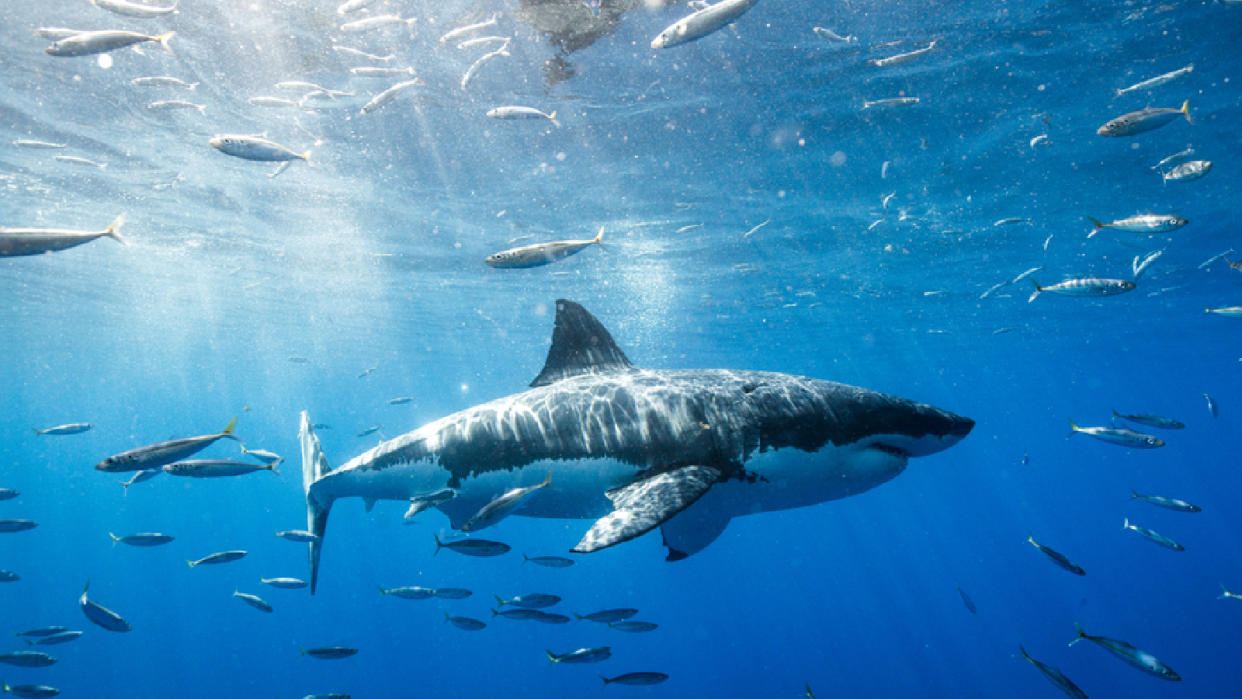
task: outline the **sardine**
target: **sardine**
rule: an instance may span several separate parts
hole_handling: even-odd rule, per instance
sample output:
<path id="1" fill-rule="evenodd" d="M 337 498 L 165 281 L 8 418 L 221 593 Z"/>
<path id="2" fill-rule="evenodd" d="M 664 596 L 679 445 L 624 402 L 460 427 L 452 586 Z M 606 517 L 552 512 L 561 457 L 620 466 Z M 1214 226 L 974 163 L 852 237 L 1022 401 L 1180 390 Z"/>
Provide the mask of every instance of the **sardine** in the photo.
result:
<path id="1" fill-rule="evenodd" d="M 547 119 L 557 126 L 561 125 L 556 119 L 556 112 L 555 110 L 550 113 L 546 113 L 536 108 L 523 106 L 512 105 L 493 108 L 486 112 L 486 116 L 493 118 L 510 120 L 519 119 Z"/>
<path id="2" fill-rule="evenodd" d="M 93 426 L 89 423 L 69 423 L 43 429 L 34 428 L 36 435 L 67 435 L 78 434 L 90 430 Z"/>
<path id="3" fill-rule="evenodd" d="M 58 660 L 49 654 L 38 651 L 25 650 L 0 654 L 0 663 L 21 667 L 46 667 L 55 664 Z"/>
<path id="4" fill-rule="evenodd" d="M 1184 551 L 1185 547 L 1179 543 L 1151 529 L 1143 527 L 1130 523 L 1127 517 L 1123 522 L 1123 530 L 1131 530 L 1156 543 L 1166 548 L 1176 551 Z"/>
<path id="5" fill-rule="evenodd" d="M 279 577 L 275 578 L 260 578 L 260 582 L 277 588 L 286 589 L 301 589 L 307 587 L 307 583 L 301 579 L 289 577 Z"/>
<path id="6" fill-rule="evenodd" d="M 574 616 L 580 620 L 586 620 L 606 624 L 626 620 L 638 614 L 638 610 L 631 608 L 618 608 L 598 611 L 585 615 L 574 614 Z"/>
<path id="7" fill-rule="evenodd" d="M 13 685 L 11 686 L 6 683 L 0 683 L 4 692 L 12 694 L 23 699 L 36 699 L 54 697 L 60 694 L 60 690 L 50 686 L 44 685 Z"/>
<path id="8" fill-rule="evenodd" d="M 470 631 L 475 631 L 480 630 L 486 627 L 486 623 L 473 618 L 461 616 L 452 616 L 444 611 L 445 621 L 460 629 Z"/>
<path id="9" fill-rule="evenodd" d="M 108 52 L 136 44 L 147 42 L 157 42 L 167 51 L 171 52 L 168 42 L 175 36 L 176 32 L 168 32 L 154 36 L 122 30 L 106 30 L 102 31 L 88 31 L 72 35 L 56 41 L 45 50 L 47 54 L 60 57 L 83 56 Z"/>
<path id="10" fill-rule="evenodd" d="M 1206 400 L 1208 409 L 1213 418 L 1218 418 L 1218 409 L 1217 404 L 1213 398 L 1208 394 L 1204 393 L 1203 396 Z"/>
<path id="11" fill-rule="evenodd" d="M 1132 499 L 1139 499 L 1164 508 L 1184 512 L 1202 512 L 1201 508 L 1186 501 L 1174 498 L 1162 496 L 1140 494 L 1132 489 Z"/>
<path id="12" fill-rule="evenodd" d="M 150 547 L 157 546 L 169 543 L 175 540 L 173 536 L 160 533 L 141 533 L 123 536 L 119 537 L 109 531 L 109 535 L 115 545 L 117 543 L 124 543 L 131 546 L 144 547 Z"/>
<path id="13" fill-rule="evenodd" d="M 552 263 L 579 252 L 593 244 L 601 245 L 604 229 L 602 225 L 596 237 L 588 240 L 568 240 L 534 244 L 510 249 L 495 253 L 484 259 L 485 263 L 492 267 L 506 269 L 522 269 L 536 267 Z"/>
<path id="14" fill-rule="evenodd" d="M 221 134 L 213 137 L 209 142 L 211 146 L 228 155 L 235 157 L 254 161 L 269 162 L 283 162 L 297 160 L 309 161 L 311 150 L 298 153 L 282 145 L 261 137 L 231 134 Z"/>
<path id="15" fill-rule="evenodd" d="M 126 218 L 123 212 L 108 227 L 101 231 L 88 231 L 61 229 L 23 228 L 12 228 L 0 227 L 0 257 L 36 255 L 63 250 L 87 243 L 102 237 L 109 237 L 124 245 L 128 245 L 127 241 L 119 235 L 119 231 Z"/>
<path id="16" fill-rule="evenodd" d="M 604 646 L 602 647 L 582 648 L 561 654 L 557 654 L 545 649 L 548 659 L 553 663 L 576 664 L 591 663 L 604 661 L 611 657 L 610 647 Z"/>
<path id="17" fill-rule="evenodd" d="M 1187 426 L 1183 423 L 1174 419 L 1157 415 L 1137 414 L 1120 414 L 1114 408 L 1113 413 L 1114 418 L 1119 418 L 1147 426 L 1165 429 L 1182 429 Z"/>
<path id="18" fill-rule="evenodd" d="M 1101 646 L 1117 657 L 1136 668 L 1165 680 L 1180 681 L 1181 677 L 1176 672 L 1149 653 L 1143 651 L 1124 641 L 1086 634 L 1079 625 L 1075 623 L 1077 635 L 1068 645 L 1073 646 L 1080 640 L 1087 639 Z"/>
<path id="19" fill-rule="evenodd" d="M 958 584 L 957 590 L 963 603 L 969 612 L 973 614 L 977 614 L 977 609 L 973 601 L 967 593 Z"/>
<path id="20" fill-rule="evenodd" d="M 366 104 L 361 108 L 360 113 L 364 115 L 375 110 L 391 101 L 402 91 L 410 87 L 422 84 L 422 80 L 412 79 L 397 83 L 377 94 Z"/>
<path id="21" fill-rule="evenodd" d="M 198 452 L 222 438 L 226 438 L 240 441 L 233 433 L 236 421 L 234 417 L 222 432 L 215 434 L 198 436 L 167 441 L 141 447 L 108 457 L 97 464 L 94 469 L 109 472 L 125 472 L 156 468 L 169 464 Z"/>
<path id="22" fill-rule="evenodd" d="M 382 595 L 390 595 L 398 598 L 410 600 L 418 600 L 429 599 L 435 596 L 436 590 L 431 588 L 416 586 L 401 586 L 389 589 L 377 586 Z"/>
<path id="23" fill-rule="evenodd" d="M 235 561 L 244 557 L 248 551 L 240 550 L 229 550 L 227 551 L 213 553 L 194 561 L 186 560 L 187 564 L 191 567 L 195 567 L 199 565 L 212 565 L 225 563 Z"/>
<path id="24" fill-rule="evenodd" d="M 8 500 L 16 498 L 20 495 L 20 491 L 14 489 L 6 488 L 0 488 L 0 501 Z"/>
<path id="25" fill-rule="evenodd" d="M 910 62 L 920 57 L 933 50 L 937 40 L 932 40 L 927 47 L 911 51 L 880 59 L 871 59 L 867 61 L 868 64 L 877 67 L 888 67 L 900 65 Z"/>
<path id="26" fill-rule="evenodd" d="M 461 531 L 470 532 L 478 531 L 493 525 L 515 511 L 526 502 L 528 498 L 539 490 L 549 485 L 551 481 L 551 472 L 550 470 L 544 480 L 536 485 L 511 489 L 484 506 L 460 527 Z"/>
<path id="27" fill-rule="evenodd" d="M 710 34 L 733 22 L 756 4 L 758 0 L 721 0 L 680 19 L 667 27 L 654 38 L 649 46 L 653 49 L 664 49 L 694 41 Z"/>
<path id="28" fill-rule="evenodd" d="M 129 623 L 117 613 L 98 604 L 88 599 L 87 592 L 89 585 L 88 580 L 79 599 L 79 604 L 85 616 L 91 621 L 104 629 L 116 632 L 129 632 L 132 628 Z"/>
<path id="29" fill-rule="evenodd" d="M 616 630 L 633 633 L 641 633 L 653 631 L 658 628 L 658 624 L 651 622 L 635 620 L 625 620 L 627 621 L 611 622 L 607 624 L 608 627 Z"/>
<path id="30" fill-rule="evenodd" d="M 813 26 L 812 30 L 816 35 L 825 40 L 834 43 L 855 43 L 858 41 L 857 37 L 852 35 L 842 36 L 827 28 L 818 26 Z"/>
<path id="31" fill-rule="evenodd" d="M 516 607 L 531 609 L 540 609 L 549 607 L 559 603 L 563 599 L 557 595 L 542 593 L 529 593 L 506 600 L 497 595 L 493 595 L 499 606 L 510 605 Z"/>
<path id="32" fill-rule="evenodd" d="M 1102 222 L 1094 218 L 1089 218 L 1095 228 L 1087 237 L 1092 237 L 1103 228 L 1110 228 L 1126 232 L 1145 234 L 1167 233 L 1181 228 L 1189 223 L 1186 219 L 1172 215 L 1156 214 L 1140 214 L 1106 223 Z"/>
<path id="33" fill-rule="evenodd" d="M 874 100 L 864 100 L 863 105 L 863 109 L 900 107 L 914 105 L 920 103 L 920 98 L 916 97 L 897 97 L 895 98 L 886 98 Z"/>
<path id="34" fill-rule="evenodd" d="M 1117 137 L 1130 136 L 1160 128 L 1180 116 L 1184 116 L 1189 123 L 1194 124 L 1189 111 L 1189 102 L 1187 99 L 1180 108 L 1147 108 L 1122 115 L 1111 120 L 1097 130 L 1098 135 L 1109 137 Z"/>
<path id="35" fill-rule="evenodd" d="M 319 659 L 340 659 L 352 656 L 357 654 L 358 650 L 353 648 L 341 646 L 329 646 L 306 649 L 300 648 L 301 654 Z"/>
<path id="36" fill-rule="evenodd" d="M 1076 575 L 1084 576 L 1085 572 L 1082 568 L 1070 561 L 1066 556 L 1055 550 L 1046 546 L 1040 544 L 1033 539 L 1033 536 L 1028 536 L 1028 542 L 1060 567 Z"/>
<path id="37" fill-rule="evenodd" d="M 1175 167 L 1161 176 L 1165 182 L 1170 181 L 1183 182 L 1197 180 L 1209 173 L 1212 167 L 1212 162 L 1204 160 L 1196 160 L 1183 163 Z"/>
<path id="38" fill-rule="evenodd" d="M 286 530 L 275 532 L 275 536 L 280 537 L 293 542 L 306 543 L 317 542 L 321 540 L 321 537 L 309 531 L 303 530 Z"/>
<path id="39" fill-rule="evenodd" d="M 627 673 L 610 678 L 599 676 L 606 687 L 609 684 L 619 684 L 626 685 L 645 686 L 659 684 L 669 679 L 669 675 L 661 672 L 655 672 L 643 671 L 641 672 L 633 672 Z M 806 696 L 813 697 L 808 686 Z"/>
<path id="40" fill-rule="evenodd" d="M 1020 644 L 1020 649 L 1022 656 L 1042 673 L 1065 694 L 1076 699 L 1087 699 L 1087 695 L 1080 689 L 1067 677 L 1058 669 L 1034 659 L 1033 659 Z"/>
<path id="41" fill-rule="evenodd" d="M 1194 68 L 1193 64 L 1190 64 L 1185 67 L 1144 80 L 1125 88 L 1119 89 L 1115 91 L 1115 96 L 1119 97 L 1129 92 L 1150 89 L 1164 85 L 1192 72 Z"/>
<path id="42" fill-rule="evenodd" d="M 523 554 L 524 562 L 530 562 L 543 567 L 556 568 L 566 568 L 576 564 L 572 559 L 556 556 L 539 556 L 531 557 Z"/>
<path id="43" fill-rule="evenodd" d="M 1097 427 L 1080 427 L 1070 418 L 1071 434 L 1078 433 L 1083 433 L 1102 441 L 1118 445 L 1132 448 L 1149 449 L 1163 447 L 1166 443 L 1157 437 L 1123 428 Z"/>
<path id="44" fill-rule="evenodd" d="M 257 595 L 242 593 L 235 589 L 233 596 L 240 599 L 249 605 L 261 611 L 269 613 L 273 612 L 272 606 Z"/>
<path id="45" fill-rule="evenodd" d="M 81 637 L 84 632 L 79 630 L 65 630 L 44 636 L 35 641 L 25 641 L 29 645 L 58 645 L 71 642 Z"/>
<path id="46" fill-rule="evenodd" d="M 444 44 L 457 39 L 474 32 L 497 24 L 498 15 L 494 13 L 486 20 L 463 26 L 458 27 L 447 32 L 439 38 L 439 43 Z"/>
<path id="47" fill-rule="evenodd" d="M 27 519 L 4 518 L 0 520 L 0 533 L 12 533 L 30 530 L 38 526 L 37 522 Z"/>
<path id="48" fill-rule="evenodd" d="M 1075 297 L 1100 297 L 1116 295 L 1130 291 L 1136 288 L 1136 283 L 1127 280 L 1109 279 L 1091 277 L 1065 280 L 1049 286 L 1042 286 L 1032 279 L 1035 290 L 1027 301 L 1032 302 L 1042 293 L 1046 292 Z"/>
<path id="49" fill-rule="evenodd" d="M 90 0 L 91 4 L 95 6 L 118 15 L 136 18 L 151 18 L 166 15 L 176 10 L 178 4 L 176 0 L 169 6 L 165 7 L 146 5 L 130 2 L 126 0 Z"/>
<path id="50" fill-rule="evenodd" d="M 1204 312 L 1208 314 L 1213 314 L 1231 317 L 1242 317 L 1242 306 L 1233 306 L 1229 307 L 1223 307 L 1215 308 L 1205 307 Z"/>
<path id="51" fill-rule="evenodd" d="M 262 464 L 232 459 L 196 459 L 179 461 L 162 466 L 162 470 L 171 475 L 200 478 L 228 477 L 244 475 L 261 471 L 267 471 L 279 475 L 276 469 L 276 464 Z"/>
<path id="52" fill-rule="evenodd" d="M 435 535 L 436 549 L 434 553 L 438 553 L 441 548 L 446 548 L 462 554 L 477 557 L 492 557 L 501 555 L 509 551 L 511 547 L 503 543 L 479 539 L 467 539 L 443 542 Z"/>
<path id="53" fill-rule="evenodd" d="M 128 487 L 134 484 L 149 480 L 163 473 L 163 470 L 159 468 L 153 469 L 146 469 L 134 472 L 128 480 L 119 482 L 127 491 Z"/>
<path id="54" fill-rule="evenodd" d="M 473 593 L 469 590 L 461 588 L 438 588 L 433 591 L 436 598 L 457 600 L 464 599 L 471 597 Z"/>

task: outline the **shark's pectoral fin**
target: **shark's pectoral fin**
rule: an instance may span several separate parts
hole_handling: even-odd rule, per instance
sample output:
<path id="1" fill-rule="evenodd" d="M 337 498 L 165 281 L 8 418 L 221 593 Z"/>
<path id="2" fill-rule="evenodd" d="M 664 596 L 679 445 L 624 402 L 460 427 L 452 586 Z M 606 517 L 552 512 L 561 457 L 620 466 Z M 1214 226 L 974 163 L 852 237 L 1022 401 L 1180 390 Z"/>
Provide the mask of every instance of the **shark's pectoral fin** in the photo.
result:
<path id="1" fill-rule="evenodd" d="M 590 553 L 635 538 L 657 527 L 688 507 L 705 494 L 720 477 L 721 472 L 715 468 L 694 465 L 663 472 L 607 493 L 614 506 L 614 511 L 596 522 L 571 551 L 578 553 Z"/>
<path id="2" fill-rule="evenodd" d="M 712 496 L 701 499 L 675 517 L 661 525 L 663 543 L 668 549 L 666 560 L 671 562 L 684 559 L 704 549 L 721 535 L 731 519 L 731 514 L 721 507 L 719 492 L 715 492 Z"/>

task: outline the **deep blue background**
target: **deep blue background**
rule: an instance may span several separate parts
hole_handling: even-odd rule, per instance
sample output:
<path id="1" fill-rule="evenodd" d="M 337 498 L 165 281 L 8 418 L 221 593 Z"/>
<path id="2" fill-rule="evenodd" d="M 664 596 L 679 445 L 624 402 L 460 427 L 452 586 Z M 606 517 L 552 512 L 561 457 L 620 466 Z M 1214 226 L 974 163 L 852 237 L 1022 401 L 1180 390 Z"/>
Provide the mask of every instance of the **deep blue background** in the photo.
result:
<path id="1" fill-rule="evenodd" d="M 1236 232 L 1239 8 L 1210 3 L 834 3 L 762 1 L 730 30 L 660 53 L 645 48 L 685 7 L 626 13 L 615 32 L 571 57 L 577 77 L 550 87 L 539 70 L 553 50 L 510 4 L 379 2 L 370 11 L 420 17 L 413 29 L 343 36 L 333 2 L 191 3 L 163 20 L 127 20 L 74 0 L 6 4 L 0 29 L 0 224 L 98 229 L 124 210 L 129 249 L 104 241 L 51 256 L 0 260 L 0 485 L 23 491 L 0 515 L 38 519 L 34 532 L 0 535 L 0 566 L 23 576 L 0 589 L 0 634 L 52 623 L 87 630 L 81 641 L 50 649 L 61 661 L 49 669 L 0 668 L 4 681 L 52 683 L 69 696 L 283 696 L 342 690 L 357 696 L 797 696 L 808 681 L 819 696 L 1056 696 L 1056 690 L 1016 655 L 1019 642 L 1095 696 L 1236 696 L 1241 603 L 1216 599 L 1220 582 L 1242 590 L 1238 549 L 1239 319 L 1203 315 L 1203 306 L 1242 305 L 1242 277 L 1221 262 L 1201 270 L 1198 263 L 1241 242 Z M 487 561 L 432 553 L 447 520 L 435 512 L 403 526 L 403 503 L 337 503 L 325 548 L 319 595 L 267 589 L 259 576 L 307 576 L 304 549 L 270 533 L 305 526 L 296 445 L 297 411 L 310 409 L 334 465 L 375 444 L 354 434 L 377 423 L 388 438 L 455 410 L 522 389 L 543 365 L 555 297 L 575 298 L 598 316 L 637 365 L 771 369 L 866 385 L 944 407 L 979 421 L 970 438 L 868 494 L 816 507 L 737 519 L 707 551 L 673 566 L 654 534 L 553 571 L 522 563 L 517 553 L 563 554 L 589 523 L 511 518 L 494 530 L 516 553 Z M 219 430 L 235 414 L 247 444 L 285 454 L 282 479 L 264 474 L 216 482 L 159 479 L 124 490 L 91 466 L 106 455 L 154 441 Z M 490 594 L 560 593 L 565 612 L 634 605 L 661 629 L 633 636 L 583 622 L 557 628 L 489 618 Z M 49 58 L 33 27 L 176 29 L 173 58 L 150 46 L 97 58 Z M 1029 281 L 980 299 L 982 291 L 1035 265 L 1041 284 L 1081 275 L 1129 277 L 1133 256 L 1165 248 L 1133 294 L 1096 301 L 1046 295 L 1028 305 Z M 1189 425 L 1154 452 L 1131 451 L 1068 433 L 1067 419 L 1105 425 L 1113 409 L 1177 416 Z M 351 77 L 331 38 L 412 64 L 426 84 L 365 117 L 357 109 L 389 82 Z M 482 257 L 520 242 L 589 237 L 604 224 L 608 246 L 535 271 L 491 270 Z M 477 53 L 437 44 L 440 34 L 496 11 L 513 45 L 463 92 L 458 81 Z M 269 166 L 227 158 L 206 145 L 213 133 L 262 133 L 313 156 L 272 180 Z M 1075 624 L 1151 651 L 1185 677 L 1179 686 L 1136 672 L 1089 643 L 1067 648 Z M 1107 119 L 1147 105 L 1176 107 L 1189 97 L 1194 118 L 1133 139 L 1103 139 L 1093 132 Z M 1152 239 L 1106 232 L 1087 240 L 1087 215 L 1109 220 L 1145 211 L 1186 216 L 1185 230 Z M 358 93 L 292 113 L 247 105 L 292 78 Z M 1149 166 L 1190 144 L 1215 167 L 1203 181 L 1165 184 Z M 123 636 L 94 628 L 74 606 L 86 578 L 94 599 L 126 615 L 135 630 Z M 464 602 L 406 601 L 378 595 L 375 585 L 467 586 L 477 594 Z M 109 167 L 96 171 L 7 144 L 18 137 L 56 141 Z M 485 110 L 509 102 L 557 110 L 562 125 L 487 120 Z M 598 666 L 550 665 L 542 651 L 611 644 L 614 658 Z M 669 672 L 662 687 L 601 689 L 596 673 Z M 1202 515 L 1170 512 L 1128 499 L 1129 488 L 1184 498 L 1204 507 Z M 1164 88 L 1113 98 L 1114 90 L 1193 62 L 1194 73 Z M 176 535 L 174 544 L 150 550 L 111 545 L 107 535 L 156 530 Z M 1120 529 L 1124 516 L 1183 542 L 1186 553 L 1169 552 Z M 1084 566 L 1086 578 L 1065 574 L 1023 541 L 1030 534 Z M 878 70 L 864 60 L 923 47 L 935 37 L 936 50 L 906 67 Z M 202 82 L 194 92 L 132 86 L 130 78 L 164 73 Z M 182 561 L 232 547 L 251 551 L 236 564 L 190 570 Z M 357 657 L 334 662 L 301 657 L 297 645 L 354 645 Z M 144 104 L 169 97 L 204 103 L 205 113 L 153 114 Z M 35 437 L 30 429 L 77 420 L 97 425 L 83 436 Z M 923 99 L 905 110 L 860 111 L 862 101 L 904 94 Z M 860 37 L 857 46 L 830 47 L 809 31 L 815 24 Z M 490 621 L 474 635 L 443 623 L 442 609 Z M 266 616 L 229 597 L 234 588 L 264 596 L 277 610 Z M 957 596 L 959 583 L 979 606 L 972 616 Z M 234 455 L 228 442 L 204 454 Z M 1222 407 L 1212 419 L 1203 392 Z"/>

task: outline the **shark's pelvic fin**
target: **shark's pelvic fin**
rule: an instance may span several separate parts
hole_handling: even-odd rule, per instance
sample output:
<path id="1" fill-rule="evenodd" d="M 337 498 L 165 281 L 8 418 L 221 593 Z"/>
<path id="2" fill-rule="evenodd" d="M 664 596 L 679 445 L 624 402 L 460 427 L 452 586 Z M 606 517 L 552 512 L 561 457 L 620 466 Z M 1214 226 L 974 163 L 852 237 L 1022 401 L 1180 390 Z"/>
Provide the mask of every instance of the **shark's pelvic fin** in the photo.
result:
<path id="1" fill-rule="evenodd" d="M 719 491 L 708 497 L 702 498 L 676 516 L 661 525 L 663 543 L 668 550 L 666 561 L 675 561 L 682 560 L 706 548 L 722 534 L 730 521 L 731 515 L 719 505 Z"/>
<path id="2" fill-rule="evenodd" d="M 571 551 L 577 553 L 590 553 L 637 537 L 653 529 L 688 507 L 705 494 L 721 475 L 719 470 L 707 466 L 692 465 L 661 473 L 606 493 L 614 506 L 614 511 L 597 521 Z"/>
<path id="3" fill-rule="evenodd" d="M 578 303 L 559 298 L 556 302 L 556 316 L 552 342 L 543 370 L 530 385 L 534 387 L 547 385 L 563 379 L 585 374 L 599 374 L 632 369 L 633 365 L 600 322 Z"/>

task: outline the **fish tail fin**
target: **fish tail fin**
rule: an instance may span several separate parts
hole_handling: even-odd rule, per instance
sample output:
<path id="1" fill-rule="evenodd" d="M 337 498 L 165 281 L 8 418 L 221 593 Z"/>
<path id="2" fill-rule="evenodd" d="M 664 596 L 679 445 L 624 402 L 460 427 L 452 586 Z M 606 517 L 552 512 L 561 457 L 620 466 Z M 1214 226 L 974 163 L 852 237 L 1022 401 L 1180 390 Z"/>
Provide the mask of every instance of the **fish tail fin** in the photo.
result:
<path id="1" fill-rule="evenodd" d="M 498 606 L 499 606 L 503 607 L 506 603 L 507 602 L 497 595 L 493 595 L 493 596 L 496 600 L 498 602 Z"/>
<path id="2" fill-rule="evenodd" d="M 117 537 L 114 533 L 110 532 L 109 531 L 109 536 L 112 540 L 114 547 L 116 543 L 120 541 L 120 537 Z"/>
<path id="3" fill-rule="evenodd" d="M 195 561 L 187 559 L 186 558 L 186 562 L 188 566 L 192 568 L 196 565 Z"/>
<path id="4" fill-rule="evenodd" d="M 436 544 L 436 548 L 434 552 L 433 551 L 433 556 L 437 555 L 439 551 L 444 545 L 439 538 L 437 534 L 433 534 L 433 538 Z"/>
<path id="5" fill-rule="evenodd" d="M 1130 528 L 1130 524 L 1128 520 L 1128 517 L 1124 517 L 1126 518 L 1123 518 L 1123 531 Z"/>
<path id="6" fill-rule="evenodd" d="M 605 228 L 602 224 L 597 234 L 592 240 L 591 242 L 600 246 L 604 248 L 603 241 L 603 237 Z"/>
<path id="7" fill-rule="evenodd" d="M 576 612 L 572 614 L 577 620 L 581 620 L 585 618 L 583 615 L 577 614 Z"/>
<path id="8" fill-rule="evenodd" d="M 314 492 L 314 485 L 331 471 L 314 430 L 307 411 L 302 411 L 299 433 L 302 455 L 303 485 L 306 499 L 308 528 L 316 537 L 307 544 L 311 578 L 310 583 L 311 594 L 315 594 L 321 552 L 326 525 L 332 504 L 331 498 L 322 503 Z"/>
<path id="9" fill-rule="evenodd" d="M 381 595 L 387 595 L 390 593 L 381 586 L 383 585 L 377 585 L 377 587 Z"/>
<path id="10" fill-rule="evenodd" d="M 1076 634 L 1075 638 L 1069 642 L 1068 646 L 1072 647 L 1080 640 L 1087 637 L 1085 633 L 1079 623 L 1075 621 L 1075 626 Z"/>
<path id="11" fill-rule="evenodd" d="M 119 243 L 128 246 L 129 242 L 118 233 L 125 220 L 126 214 L 121 212 L 103 232 L 104 236 L 110 237 Z"/>
<path id="12" fill-rule="evenodd" d="M 1210 314 L 1212 311 L 1213 310 L 1209 307 L 1204 306 L 1204 313 L 1206 314 Z"/>
<path id="13" fill-rule="evenodd" d="M 1019 646 L 1020 652 L 1024 659 L 1029 661 L 1032 659 L 1021 644 Z"/>
<path id="14" fill-rule="evenodd" d="M 296 155 L 300 159 L 309 162 L 312 151 L 312 149 L 308 149 L 303 153 Z"/>
<path id="15" fill-rule="evenodd" d="M 1131 499 L 1134 499 L 1139 497 L 1139 495 L 1136 490 L 1132 489 L 1131 490 Z"/>
<path id="16" fill-rule="evenodd" d="M 1076 424 L 1072 418 L 1068 418 L 1069 423 L 1071 431 L 1070 436 L 1077 432 L 1081 432 L 1081 428 Z"/>
<path id="17" fill-rule="evenodd" d="M 1125 90 L 1123 89 L 1116 89 L 1115 92 L 1115 98 L 1120 97 L 1125 94 Z"/>
<path id="18" fill-rule="evenodd" d="M 602 675 L 599 675 L 600 678 L 605 686 L 609 684 L 610 680 Z"/>
<path id="19" fill-rule="evenodd" d="M 194 91 L 200 83 L 198 82 L 188 83 L 188 90 Z"/>
<path id="20" fill-rule="evenodd" d="M 176 31 L 170 31 L 153 37 L 153 40 L 159 43 L 164 50 L 170 55 L 175 55 L 169 43 L 170 40 L 176 35 Z"/>
<path id="21" fill-rule="evenodd" d="M 1033 302 L 1040 294 L 1044 289 L 1044 288 L 1039 285 L 1036 280 L 1032 278 L 1031 280 L 1035 290 L 1028 299 L 1028 303 Z"/>
<path id="22" fill-rule="evenodd" d="M 558 129 L 561 125 L 559 121 L 556 118 L 557 113 L 554 109 L 547 117 Z"/>
<path id="23" fill-rule="evenodd" d="M 558 662 L 556 656 L 549 650 L 545 648 L 545 652 L 549 660 L 554 663 Z"/>
<path id="24" fill-rule="evenodd" d="M 1113 407 L 1112 412 L 1113 416 L 1116 420 L 1116 418 L 1121 418 L 1122 416 Z"/>
<path id="25" fill-rule="evenodd" d="M 1183 114 L 1185 118 L 1189 123 L 1193 125 L 1195 120 L 1191 117 L 1190 110 L 1189 101 L 1187 98 L 1184 102 L 1179 111 Z"/>
<path id="26" fill-rule="evenodd" d="M 222 431 L 221 435 L 235 440 L 240 442 L 241 440 L 234 435 L 234 430 L 238 419 L 234 416 Z"/>
<path id="27" fill-rule="evenodd" d="M 1222 590 L 1222 594 L 1218 596 L 1218 599 L 1226 599 L 1232 596 L 1232 594 L 1224 584 L 1220 583 L 1221 588 Z"/>
<path id="28" fill-rule="evenodd" d="M 445 617 L 445 622 L 447 623 L 451 621 L 451 617 L 447 611 L 443 611 L 444 619 Z"/>
<path id="29" fill-rule="evenodd" d="M 493 617 L 499 615 L 499 612 L 494 609 L 491 609 L 489 608 L 493 616 Z"/>
<path id="30" fill-rule="evenodd" d="M 529 562 L 530 558 L 524 553 L 522 553 L 523 561 L 523 563 Z"/>

